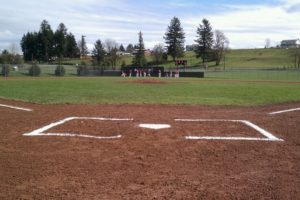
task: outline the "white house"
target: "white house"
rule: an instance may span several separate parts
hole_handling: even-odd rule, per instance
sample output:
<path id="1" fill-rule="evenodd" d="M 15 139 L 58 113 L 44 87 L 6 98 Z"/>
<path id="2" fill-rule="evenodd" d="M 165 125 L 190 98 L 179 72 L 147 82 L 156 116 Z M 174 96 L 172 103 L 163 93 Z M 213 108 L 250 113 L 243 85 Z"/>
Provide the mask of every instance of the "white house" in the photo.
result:
<path id="1" fill-rule="evenodd" d="M 292 40 L 282 40 L 281 43 L 281 48 L 299 48 L 300 46 L 300 41 L 299 39 L 296 39 Z"/>

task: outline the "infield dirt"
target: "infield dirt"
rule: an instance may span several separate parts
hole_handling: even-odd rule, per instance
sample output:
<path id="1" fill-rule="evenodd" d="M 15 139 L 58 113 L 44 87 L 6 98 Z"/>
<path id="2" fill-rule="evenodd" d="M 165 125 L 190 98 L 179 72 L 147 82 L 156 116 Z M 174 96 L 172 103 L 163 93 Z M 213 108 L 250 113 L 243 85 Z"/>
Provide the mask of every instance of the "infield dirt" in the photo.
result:
<path id="1" fill-rule="evenodd" d="M 218 106 L 180 106 L 150 105 L 41 105 L 1 99 L 0 103 L 31 108 L 34 112 L 28 112 L 0 107 L 0 199 L 297 199 L 300 195 L 300 112 L 296 111 L 277 115 L 268 115 L 269 112 L 300 107 L 300 102 L 267 106 L 246 107 Z M 185 140 L 186 135 L 264 137 L 254 130 L 242 124 L 226 122 L 174 122 L 177 118 L 198 119 L 229 119 L 248 120 L 265 129 L 284 141 L 283 142 L 261 141 Z M 85 134 L 101 136 L 123 135 L 118 139 L 102 140 L 90 138 L 47 136 L 28 137 L 22 135 L 49 124 L 71 116 L 81 117 L 133 118 L 133 121 L 122 121 L 73 120 L 48 130 L 50 132 Z M 157 130 L 145 129 L 137 126 L 141 123 L 149 123 L 170 124 L 172 128 Z"/>

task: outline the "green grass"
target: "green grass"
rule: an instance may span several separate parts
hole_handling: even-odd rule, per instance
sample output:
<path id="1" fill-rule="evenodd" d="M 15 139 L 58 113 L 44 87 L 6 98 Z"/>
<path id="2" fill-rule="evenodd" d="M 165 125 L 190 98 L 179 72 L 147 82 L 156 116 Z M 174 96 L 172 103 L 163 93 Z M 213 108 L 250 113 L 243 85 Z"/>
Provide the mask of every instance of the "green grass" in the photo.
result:
<path id="1" fill-rule="evenodd" d="M 270 82 L 228 81 L 224 80 L 188 78 L 174 79 L 159 79 L 168 82 L 165 84 L 140 84 L 132 82 L 137 78 L 123 78 L 119 77 L 101 78 L 58 78 L 54 77 L 42 78 L 21 78 L 0 78 L 0 97 L 4 98 L 21 100 L 29 102 L 49 104 L 59 104 L 63 103 L 80 104 L 194 104 L 217 105 L 260 105 L 296 101 L 300 101 L 300 86 L 299 82 L 292 83 L 290 82 Z M 156 77 L 152 79 L 158 80 Z"/>
<path id="2" fill-rule="evenodd" d="M 229 50 L 226 54 L 225 70 L 246 69 L 294 69 L 295 65 L 295 59 L 294 54 L 297 49 L 241 49 L 237 50 Z M 185 52 L 184 57 L 178 59 L 184 59 L 188 61 L 188 66 L 193 67 L 202 67 L 202 62 L 200 58 L 196 58 L 195 52 L 191 51 Z M 66 76 L 76 76 L 76 64 L 79 64 L 83 61 L 79 59 L 68 59 L 61 62 L 63 63 L 74 64 L 72 65 L 63 65 L 66 69 Z M 52 65 L 40 64 L 41 69 L 42 71 L 41 76 L 53 76 L 56 65 Z M 12 72 L 8 75 L 13 77 L 20 76 L 25 76 L 28 72 L 28 67 L 31 65 L 25 65 L 25 67 L 20 68 L 19 72 L 10 71 Z M 131 56 L 123 56 L 118 60 L 117 65 L 119 69 L 123 61 L 125 61 L 126 65 L 131 65 L 133 57 Z M 217 70 L 219 71 L 224 70 L 224 65 L 223 60 L 219 66 L 215 66 L 215 62 L 210 62 L 208 71 L 212 71 Z M 176 66 L 169 55 L 167 62 L 158 66 L 164 66 L 167 70 L 171 68 Z M 147 61 L 149 62 L 153 61 L 153 57 L 147 56 Z M 85 60 L 87 65 L 91 66 L 90 60 Z M 107 69 L 112 69 L 108 65 Z M 227 74 L 224 78 L 226 78 Z"/>
<path id="3" fill-rule="evenodd" d="M 295 65 L 294 59 L 295 60 L 294 54 L 297 49 L 241 49 L 243 50 L 240 49 L 236 50 L 230 50 L 226 55 L 226 66 L 229 68 L 287 68 L 294 67 Z"/>
<path id="4" fill-rule="evenodd" d="M 235 50 L 230 50 L 226 53 L 225 58 L 225 68 L 228 69 L 258 68 L 291 68 L 295 67 L 295 59 L 294 54 L 297 49 L 233 49 Z M 188 66 L 197 67 L 202 66 L 202 60 L 196 57 L 195 53 L 192 51 L 187 51 L 182 59 L 187 60 Z M 175 67 L 175 63 L 171 61 L 171 57 L 169 55 L 168 62 L 161 65 L 162 66 L 171 67 Z M 208 64 L 210 68 L 216 67 L 214 62 L 209 62 Z M 223 69 L 224 65 L 223 59 L 218 67 L 219 68 Z"/>
<path id="5" fill-rule="evenodd" d="M 205 76 L 206 78 L 219 79 L 240 80 L 263 80 L 284 81 L 300 81 L 300 70 L 261 70 L 255 69 L 257 70 L 237 70 L 217 71 L 207 71 L 205 72 Z"/>

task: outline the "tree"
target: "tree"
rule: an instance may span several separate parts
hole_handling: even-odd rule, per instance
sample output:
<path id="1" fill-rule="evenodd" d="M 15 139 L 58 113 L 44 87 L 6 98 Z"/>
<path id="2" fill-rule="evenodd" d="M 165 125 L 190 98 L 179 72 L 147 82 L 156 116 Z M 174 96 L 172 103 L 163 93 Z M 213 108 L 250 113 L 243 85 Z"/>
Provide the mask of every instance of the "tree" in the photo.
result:
<path id="1" fill-rule="evenodd" d="M 122 43 L 119 48 L 119 51 L 124 52 L 125 52 L 125 49 Z"/>
<path id="2" fill-rule="evenodd" d="M 128 46 L 126 48 L 126 52 L 131 53 L 134 51 L 134 48 L 132 44 L 128 44 Z"/>
<path id="3" fill-rule="evenodd" d="M 160 43 L 160 44 L 155 45 L 153 49 L 153 54 L 155 63 L 158 64 L 162 63 L 163 60 L 164 48 L 163 44 Z"/>
<path id="4" fill-rule="evenodd" d="M 2 64 L 1 73 L 4 77 L 7 77 L 9 75 L 10 71 L 9 65 L 4 64 L 3 66 Z"/>
<path id="5" fill-rule="evenodd" d="M 118 49 L 118 45 L 115 40 L 110 39 L 106 39 L 105 42 L 105 46 L 107 54 L 107 61 L 111 66 L 113 70 L 116 66 L 117 61 L 119 58 L 119 56 L 117 54 Z"/>
<path id="6" fill-rule="evenodd" d="M 40 26 L 40 29 L 38 33 L 39 42 L 38 47 L 39 45 L 39 51 L 41 60 L 45 61 L 49 61 L 49 58 L 52 56 L 53 52 L 53 32 L 50 25 L 49 25 L 48 21 L 44 20 L 43 20 Z"/>
<path id="7" fill-rule="evenodd" d="M 87 55 L 88 54 L 88 50 L 85 39 L 85 36 L 82 36 L 82 39 L 78 41 L 78 47 L 80 51 L 80 56 L 83 57 Z"/>
<path id="8" fill-rule="evenodd" d="M 63 56 L 67 57 L 72 58 L 78 57 L 80 53 L 80 49 L 78 47 L 74 36 L 71 32 L 67 34 L 66 39 L 66 48 L 65 55 Z"/>
<path id="9" fill-rule="evenodd" d="M 65 55 L 66 49 L 66 43 L 67 29 L 63 23 L 60 23 L 55 33 L 54 34 L 54 47 L 55 55 L 60 58 L 61 58 Z"/>
<path id="10" fill-rule="evenodd" d="M 220 62 L 224 56 L 226 49 L 228 49 L 229 41 L 223 32 L 219 30 L 216 30 L 215 33 L 214 49 L 216 62 L 217 67 L 220 63 Z"/>
<path id="11" fill-rule="evenodd" d="M 197 38 L 195 41 L 197 44 L 195 52 L 198 59 L 200 56 L 202 59 L 203 64 L 208 61 L 211 56 L 212 52 L 213 42 L 213 35 L 212 28 L 208 20 L 207 19 L 203 19 L 202 22 L 204 24 L 200 24 L 198 28 L 197 29 Z"/>
<path id="12" fill-rule="evenodd" d="M 176 17 L 174 17 L 171 21 L 169 27 L 168 25 L 167 31 L 164 38 L 165 40 L 166 45 L 167 43 L 168 54 L 172 56 L 174 62 L 177 57 L 181 57 L 182 56 L 184 52 L 185 34 L 181 26 L 180 20 Z"/>
<path id="13" fill-rule="evenodd" d="M 104 60 L 105 55 L 106 51 L 105 53 L 104 46 L 102 44 L 101 40 L 100 39 L 96 41 L 94 45 L 94 49 L 92 50 L 92 54 L 97 66 L 101 66 Z"/>
<path id="14" fill-rule="evenodd" d="M 132 63 L 133 65 L 142 67 L 146 65 L 147 62 L 145 56 L 144 52 L 145 52 L 144 44 L 143 39 L 143 35 L 141 31 L 138 33 L 139 37 L 139 44 L 137 46 L 137 51 L 134 58 L 133 59 Z"/>
<path id="15" fill-rule="evenodd" d="M 270 48 L 271 42 L 269 38 L 268 37 L 265 41 L 265 48 Z"/>
<path id="16" fill-rule="evenodd" d="M 36 59 L 38 59 L 38 33 L 36 32 L 29 32 L 26 34 L 24 34 L 21 40 L 21 47 L 25 61 L 32 61 Z"/>
<path id="17" fill-rule="evenodd" d="M 294 61 L 294 67 L 300 69 L 300 48 L 290 48 L 289 51 L 289 55 Z"/>

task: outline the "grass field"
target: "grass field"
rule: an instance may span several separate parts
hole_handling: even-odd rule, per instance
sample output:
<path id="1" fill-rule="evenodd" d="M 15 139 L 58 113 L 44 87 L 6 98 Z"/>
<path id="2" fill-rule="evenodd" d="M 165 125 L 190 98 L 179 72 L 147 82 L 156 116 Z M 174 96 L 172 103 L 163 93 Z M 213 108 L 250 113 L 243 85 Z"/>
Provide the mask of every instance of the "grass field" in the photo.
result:
<path id="1" fill-rule="evenodd" d="M 226 52 L 225 61 L 225 69 L 243 69 L 248 68 L 255 69 L 259 69 L 263 68 L 266 69 L 273 68 L 271 69 L 278 68 L 282 69 L 285 68 L 295 68 L 295 58 L 294 54 L 299 49 L 234 49 Z M 201 59 L 196 57 L 195 53 L 192 51 L 187 51 L 181 59 L 187 60 L 188 66 L 193 67 L 201 67 L 202 63 Z M 61 62 L 67 64 L 66 68 L 70 70 L 67 74 L 74 74 L 76 64 L 80 64 L 83 60 L 87 65 L 92 65 L 90 58 L 86 60 L 74 59 L 67 59 Z M 129 66 L 132 62 L 133 56 L 122 56 L 117 62 L 117 68 L 119 68 L 124 61 Z M 50 68 L 51 65 L 40 65 L 44 67 L 43 74 L 49 75 L 53 74 L 54 69 Z M 167 62 L 159 65 L 166 67 L 176 67 L 170 56 L 169 55 Z M 210 62 L 209 67 L 213 69 L 216 67 L 214 62 Z M 152 56 L 146 56 L 148 62 L 154 61 Z M 223 69 L 224 67 L 224 61 L 222 60 L 218 68 Z M 10 75 L 21 75 L 18 73 L 13 73 Z M 51 67 L 55 68 L 56 64 Z M 24 72 L 27 73 L 27 71 Z"/>
<path id="2" fill-rule="evenodd" d="M 0 97 L 4 98 L 21 100 L 30 102 L 55 104 L 60 103 L 69 103 L 82 104 L 86 103 L 95 104 L 192 104 L 219 105 L 260 105 L 296 101 L 300 101 L 300 70 L 293 67 L 293 61 L 292 50 L 286 49 L 252 49 L 248 50 L 230 50 L 226 56 L 226 70 L 224 71 L 222 66 L 217 68 L 213 67 L 209 68 L 205 73 L 205 79 L 182 78 L 178 79 L 160 79 L 164 84 L 146 84 L 134 83 L 135 78 L 129 79 L 123 79 L 120 77 L 92 77 L 77 77 L 76 65 L 65 65 L 66 73 L 66 77 L 55 77 L 54 72 L 56 65 L 40 65 L 42 73 L 40 78 L 32 78 L 27 75 L 29 65 L 20 68 L 19 71 L 11 71 L 9 78 L 0 78 Z M 194 52 L 186 52 L 185 57 L 188 61 L 189 66 L 197 67 L 201 65 L 201 61 L 195 57 Z M 168 68 L 174 66 L 173 62 L 169 61 L 163 65 Z M 131 63 L 132 57 L 124 57 L 127 64 Z M 67 60 L 74 64 L 81 60 Z M 152 81 L 158 81 L 158 79 L 153 78 Z"/>
<path id="3" fill-rule="evenodd" d="M 64 103 L 79 104 L 89 103 L 90 104 L 194 104 L 217 105 L 260 105 L 296 101 L 300 101 L 300 86 L 299 82 L 286 82 L 282 81 L 278 82 L 274 81 L 267 82 L 239 81 L 219 79 L 198 79 L 192 78 L 170 79 L 160 79 L 163 83 L 155 84 L 136 83 L 136 78 L 128 79 L 130 78 L 122 79 L 121 77 L 91 78 L 54 78 L 0 78 L 0 97 L 4 98 L 21 100 L 29 102 L 52 104 Z M 152 78 L 151 81 L 158 81 L 158 78 Z M 142 81 L 146 79 L 138 79 Z"/>
<path id="4" fill-rule="evenodd" d="M 217 79 L 221 79 L 240 80 L 270 80 L 277 81 L 275 80 L 284 81 L 300 81 L 300 70 L 295 70 L 297 69 L 291 70 L 266 70 L 253 69 L 249 70 L 237 70 L 215 71 L 209 70 L 205 72 L 205 76 L 206 78 Z"/>

